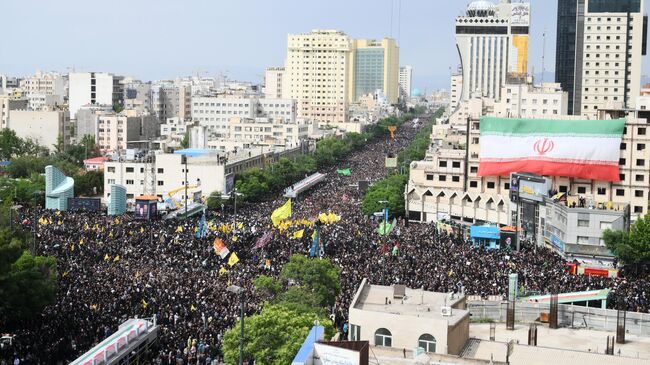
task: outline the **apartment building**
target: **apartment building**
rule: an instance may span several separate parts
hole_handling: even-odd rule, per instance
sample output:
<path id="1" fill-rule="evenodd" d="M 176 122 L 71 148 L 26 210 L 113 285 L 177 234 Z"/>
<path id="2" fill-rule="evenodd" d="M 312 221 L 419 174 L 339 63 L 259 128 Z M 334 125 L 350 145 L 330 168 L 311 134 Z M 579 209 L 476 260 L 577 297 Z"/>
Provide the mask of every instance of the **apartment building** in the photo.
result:
<path id="1" fill-rule="evenodd" d="M 152 114 L 156 115 L 161 120 L 165 120 L 177 117 L 186 120 L 191 120 L 191 116 L 192 85 L 179 85 L 169 81 L 162 81 L 151 84 L 151 94 L 150 98 L 152 106 L 151 108 Z"/>
<path id="2" fill-rule="evenodd" d="M 108 113 L 97 116 L 97 127 L 95 136 L 95 140 L 103 154 L 127 149 L 127 142 L 144 141 L 156 138 L 160 136 L 160 122 L 155 116 L 128 116 L 123 114 Z"/>
<path id="3" fill-rule="evenodd" d="M 521 118 L 551 118 L 556 119 L 561 116 L 568 116 L 568 93 L 563 91 L 559 83 L 544 83 L 536 86 L 526 81 L 526 83 L 508 84 L 504 85 L 501 92 L 502 99 L 494 105 L 494 115 L 502 117 Z"/>
<path id="4" fill-rule="evenodd" d="M 351 40 L 345 33 L 334 30 L 315 30 L 305 34 L 288 34 L 288 41 L 287 55 L 285 67 L 289 84 L 289 98 L 297 100 L 298 106 L 297 117 L 328 123 L 343 123 L 347 121 L 347 106 L 349 98 L 349 84 Z"/>
<path id="5" fill-rule="evenodd" d="M 12 110 L 27 110 L 29 107 L 29 100 L 22 98 L 18 98 L 18 99 L 6 94 L 0 94 L 0 128 L 5 128 L 7 125 L 9 119 L 9 115 Z"/>
<path id="6" fill-rule="evenodd" d="M 291 121 L 277 121 L 271 118 L 250 118 L 232 117 L 228 123 L 229 130 L 228 135 L 231 140 L 246 142 L 259 145 L 263 145 L 293 147 L 297 147 L 302 143 L 307 140 L 311 132 L 314 128 L 314 123 L 308 123 L 303 120 Z"/>
<path id="7" fill-rule="evenodd" d="M 41 146 L 53 151 L 59 146 L 59 141 L 64 145 L 60 146 L 64 148 L 70 143 L 70 120 L 68 112 L 59 110 L 51 111 L 13 110 L 10 113 L 6 127 L 15 131 L 16 135 L 19 137 L 33 140 Z"/>
<path id="8" fill-rule="evenodd" d="M 265 70 L 264 87 L 264 97 L 268 99 L 285 99 L 289 97 L 289 84 L 287 80 L 287 73 L 285 67 L 269 67 Z"/>
<path id="9" fill-rule="evenodd" d="M 351 66 L 350 70 L 349 85 L 348 102 L 351 103 L 358 101 L 362 96 L 381 90 L 390 104 L 397 104 L 399 95 L 399 49 L 395 40 L 391 38 L 385 38 L 381 40 L 357 39 L 351 40 L 351 50 L 349 60 Z"/>
<path id="10" fill-rule="evenodd" d="M 123 87 L 120 82 L 122 77 L 115 76 L 109 73 L 85 72 L 73 72 L 69 74 L 69 109 L 71 119 L 75 119 L 77 111 L 83 106 L 96 105 L 105 105 L 112 106 L 118 104 L 122 105 L 124 96 Z"/>
<path id="11" fill-rule="evenodd" d="M 412 78 L 412 70 L 413 72 L 412 66 L 407 65 L 400 67 L 399 72 L 399 97 L 403 100 L 407 100 L 411 98 Z"/>
<path id="12" fill-rule="evenodd" d="M 29 110 L 40 110 L 57 105 L 63 105 L 66 94 L 66 82 L 65 77 L 57 73 L 44 73 L 38 71 L 33 75 L 20 80 L 20 88 L 29 102 Z"/>
<path id="13" fill-rule="evenodd" d="M 211 135 L 218 137 L 223 137 L 227 135 L 228 131 L 228 123 L 232 117 L 249 118 L 271 118 L 281 121 L 295 122 L 297 114 L 297 104 L 295 100 L 287 99 L 267 99 L 255 97 L 225 96 L 197 96 L 192 99 L 192 120 L 198 122 L 199 125 L 206 126 Z"/>

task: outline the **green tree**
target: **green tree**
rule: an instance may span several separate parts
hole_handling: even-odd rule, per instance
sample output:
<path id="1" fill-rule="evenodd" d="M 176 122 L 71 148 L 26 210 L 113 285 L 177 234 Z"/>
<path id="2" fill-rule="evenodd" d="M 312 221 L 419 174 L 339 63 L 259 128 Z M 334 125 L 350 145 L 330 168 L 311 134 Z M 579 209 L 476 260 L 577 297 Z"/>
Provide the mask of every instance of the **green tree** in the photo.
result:
<path id="1" fill-rule="evenodd" d="M 390 175 L 390 176 L 376 183 L 368 189 L 362 203 L 362 209 L 365 215 L 369 215 L 380 211 L 384 208 L 384 204 L 378 201 L 388 201 L 387 206 L 392 217 L 402 216 L 405 214 L 404 199 L 404 189 L 408 179 L 407 175 Z"/>
<path id="2" fill-rule="evenodd" d="M 220 210 L 222 204 L 226 205 L 227 201 L 227 200 L 222 198 L 221 196 L 221 192 L 217 191 L 210 193 L 206 202 L 208 209 L 213 210 Z"/>
<path id="3" fill-rule="evenodd" d="M 256 364 L 263 365 L 279 365 L 290 364 L 307 336 L 316 319 L 318 319 L 320 325 L 325 327 L 325 337 L 330 339 L 334 332 L 332 322 L 325 318 L 319 318 L 309 313 L 300 313 L 279 305 L 266 305 L 260 314 L 253 315 L 245 318 L 245 330 L 244 355 L 246 359 L 254 359 Z M 223 353 L 226 364 L 237 364 L 239 357 L 240 324 L 238 322 L 224 334 Z"/>
<path id="4" fill-rule="evenodd" d="M 124 110 L 124 106 L 121 104 L 114 104 L 113 107 L 113 111 L 116 113 L 120 113 Z"/>
<path id="5" fill-rule="evenodd" d="M 607 230 L 603 233 L 603 237 L 606 247 L 618 258 L 625 264 L 632 265 L 642 265 L 650 263 L 650 214 L 647 214 L 643 217 L 638 219 L 632 226 L 629 233 L 624 231 L 619 231 Z"/>
<path id="6" fill-rule="evenodd" d="M 88 171 L 78 175 L 74 177 L 75 183 L 75 192 L 76 194 L 89 197 L 99 195 L 103 193 L 104 181 L 104 175 L 103 171 Z"/>
<path id="7" fill-rule="evenodd" d="M 180 144 L 181 146 L 181 148 L 189 148 L 189 132 L 187 132 L 184 136 Z"/>
<path id="8" fill-rule="evenodd" d="M 0 233 L 0 322 L 9 321 L 16 321 L 33 318 L 56 299 L 57 281 L 56 260 L 51 257 L 32 256 L 29 252 L 25 250 L 20 240 L 14 237 L 14 233 L 4 228 Z"/>

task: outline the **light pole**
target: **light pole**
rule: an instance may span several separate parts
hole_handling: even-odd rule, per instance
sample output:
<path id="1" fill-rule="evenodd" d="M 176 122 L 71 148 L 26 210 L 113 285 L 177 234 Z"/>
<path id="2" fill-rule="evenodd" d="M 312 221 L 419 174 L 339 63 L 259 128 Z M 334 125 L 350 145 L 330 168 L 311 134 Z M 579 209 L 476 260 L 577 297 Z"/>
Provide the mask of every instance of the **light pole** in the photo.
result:
<path id="1" fill-rule="evenodd" d="M 314 345 L 317 341 L 317 331 L 318 333 L 317 327 L 319 324 L 319 322 L 317 318 L 313 323 L 316 328 L 314 328 Z M 312 364 L 315 364 L 316 352 L 316 351 L 315 344 L 312 352 Z"/>
<path id="2" fill-rule="evenodd" d="M 185 176 L 185 195 L 185 202 L 184 206 L 185 212 L 185 218 L 187 218 L 188 206 L 187 208 L 188 200 L 188 176 L 187 178 L 188 172 L 188 168 L 187 155 L 183 154 L 182 157 L 182 162 L 185 166 L 184 170 Z"/>
<path id="3" fill-rule="evenodd" d="M 233 236 L 236 232 L 236 225 L 237 205 L 237 195 L 243 195 L 237 192 L 237 188 L 235 187 L 232 192 L 232 193 L 234 197 L 234 206 L 233 225 Z"/>
<path id="4" fill-rule="evenodd" d="M 384 205 L 383 206 L 383 210 L 384 222 L 383 231 L 384 241 L 384 245 L 386 245 L 387 237 L 388 235 L 386 231 L 387 229 L 387 224 L 388 216 L 387 207 L 388 201 L 386 200 L 381 200 L 377 202 Z"/>
<path id="5" fill-rule="evenodd" d="M 240 337 L 240 350 L 239 365 L 243 365 L 244 351 L 244 328 L 245 306 L 245 290 L 241 287 L 234 285 L 230 285 L 226 290 L 233 293 L 240 295 L 241 304 L 240 313 L 240 319 L 241 323 L 240 328 L 241 328 Z"/>

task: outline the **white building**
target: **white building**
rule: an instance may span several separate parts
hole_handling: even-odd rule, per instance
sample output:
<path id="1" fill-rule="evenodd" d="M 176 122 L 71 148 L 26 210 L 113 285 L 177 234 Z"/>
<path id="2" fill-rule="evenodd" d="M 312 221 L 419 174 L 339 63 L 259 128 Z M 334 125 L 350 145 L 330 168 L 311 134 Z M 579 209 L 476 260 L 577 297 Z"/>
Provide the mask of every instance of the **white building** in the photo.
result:
<path id="1" fill-rule="evenodd" d="M 228 123 L 229 131 L 228 133 L 229 139 L 237 141 L 248 142 L 254 145 L 263 145 L 291 147 L 298 147 L 303 142 L 308 139 L 311 130 L 313 130 L 315 123 L 307 123 L 303 120 L 293 121 L 289 121 L 275 120 L 271 118 L 250 118 L 232 117 Z"/>
<path id="2" fill-rule="evenodd" d="M 252 118 L 264 117 L 293 122 L 296 120 L 296 101 L 289 99 L 263 99 L 255 97 L 221 96 L 217 97 L 207 96 L 198 96 L 192 98 L 192 120 L 197 122 L 201 125 L 208 127 L 208 131 L 213 135 L 223 137 L 228 133 L 228 123 L 231 117 Z"/>
<path id="3" fill-rule="evenodd" d="M 364 278 L 350 305 L 349 312 L 349 332 L 351 341 L 367 341 L 374 346 L 393 347 L 400 349 L 411 349 L 419 347 L 430 353 L 459 355 L 469 337 L 469 311 L 465 310 L 465 296 L 457 294 L 439 293 L 407 288 L 403 285 L 384 286 L 371 284 Z"/>
<path id="4" fill-rule="evenodd" d="M 114 105 L 116 100 L 119 100 L 119 96 L 114 95 L 116 80 L 112 74 L 106 73 L 84 72 L 73 72 L 69 74 L 69 108 L 71 119 L 75 119 L 76 113 L 81 107 L 91 105 Z"/>
<path id="5" fill-rule="evenodd" d="M 502 88 L 501 94 L 502 96 L 501 100 L 494 105 L 494 115 L 502 117 L 519 118 L 551 118 L 556 119 L 560 116 L 567 116 L 568 112 L 568 93 L 563 91 L 559 83 L 544 83 L 536 87 L 530 83 L 518 83 L 516 84 L 505 84 Z"/>
<path id="6" fill-rule="evenodd" d="M 466 15 L 457 17 L 455 21 L 456 31 L 456 40 L 461 60 L 463 86 L 461 100 L 468 100 L 474 93 L 496 100 L 500 99 L 501 88 L 509 78 L 517 79 L 525 76 L 527 72 L 530 7 L 530 3 L 510 3 L 510 1 L 502 1 L 498 4 L 483 0 L 472 2 L 467 8 Z"/>
<path id="7" fill-rule="evenodd" d="M 44 110 L 45 108 L 63 104 L 66 93 L 66 81 L 64 77 L 57 73 L 43 73 L 38 70 L 34 76 L 30 76 L 20 80 L 20 88 L 29 102 L 29 109 L 34 110 Z"/>
<path id="8" fill-rule="evenodd" d="M 264 97 L 268 99 L 285 99 L 289 98 L 289 84 L 287 80 L 287 75 L 286 71 L 284 67 L 269 67 L 265 70 L 264 87 Z"/>
<path id="9" fill-rule="evenodd" d="M 450 93 L 450 110 L 453 111 L 458 106 L 462 96 L 462 89 L 463 85 L 462 74 L 451 74 Z"/>
<path id="10" fill-rule="evenodd" d="M 412 67 L 408 65 L 400 67 L 399 72 L 399 88 L 400 98 L 403 100 L 407 100 L 411 98 L 412 78 Z"/>
<path id="11" fill-rule="evenodd" d="M 347 121 L 348 82 L 349 78 L 351 41 L 345 33 L 334 30 L 312 30 L 312 33 L 300 34 L 288 34 L 288 41 L 287 56 L 285 65 L 289 87 L 289 98 L 298 101 L 298 117 L 328 123 L 343 123 Z"/>
<path id="12" fill-rule="evenodd" d="M 41 111 L 19 110 L 11 110 L 9 118 L 6 127 L 15 131 L 18 137 L 31 139 L 40 145 L 52 151 L 54 151 L 60 139 L 64 146 L 68 145 L 70 141 L 70 120 L 68 111 Z"/>
<path id="13" fill-rule="evenodd" d="M 609 2 L 586 0 L 584 18 L 581 81 L 575 85 L 581 88 L 575 95 L 575 113 L 593 119 L 597 117 L 598 109 L 605 108 L 635 108 L 635 102 L 640 93 L 641 71 L 645 37 L 644 32 L 644 1 L 615 1 Z"/>

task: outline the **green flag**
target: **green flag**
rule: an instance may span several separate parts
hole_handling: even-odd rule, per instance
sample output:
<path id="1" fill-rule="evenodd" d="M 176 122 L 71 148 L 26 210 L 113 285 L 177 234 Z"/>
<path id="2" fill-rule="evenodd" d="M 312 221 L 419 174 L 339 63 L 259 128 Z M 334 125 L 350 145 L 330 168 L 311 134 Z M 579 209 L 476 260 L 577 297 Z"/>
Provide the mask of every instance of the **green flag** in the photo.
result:
<path id="1" fill-rule="evenodd" d="M 351 175 L 351 171 L 350 168 L 345 168 L 347 169 L 337 169 L 337 173 L 345 176 L 349 176 Z"/>
<path id="2" fill-rule="evenodd" d="M 385 236 L 389 235 L 392 230 L 392 225 L 389 223 L 385 222 L 381 222 L 378 227 L 377 231 L 380 235 L 384 235 Z"/>

